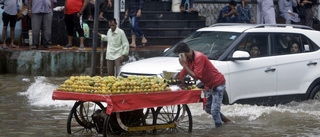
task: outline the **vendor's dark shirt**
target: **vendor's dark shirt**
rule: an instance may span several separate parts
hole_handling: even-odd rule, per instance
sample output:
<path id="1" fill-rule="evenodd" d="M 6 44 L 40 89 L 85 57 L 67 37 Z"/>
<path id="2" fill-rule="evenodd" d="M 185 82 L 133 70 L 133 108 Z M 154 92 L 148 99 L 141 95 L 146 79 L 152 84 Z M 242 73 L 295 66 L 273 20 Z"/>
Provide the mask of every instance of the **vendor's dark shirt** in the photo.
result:
<path id="1" fill-rule="evenodd" d="M 144 1 L 145 0 L 127 0 L 126 3 L 126 9 L 128 9 L 128 16 L 136 16 L 137 12 L 140 8 L 141 11 L 143 9 Z"/>
<path id="2" fill-rule="evenodd" d="M 198 79 L 206 86 L 211 88 L 214 87 L 218 86 L 224 83 L 225 83 L 225 79 L 223 75 L 218 71 L 204 54 L 200 52 L 194 51 L 193 52 L 193 59 L 187 59 L 187 66 L 195 73 L 196 79 Z M 182 69 L 180 75 L 180 79 L 182 79 L 187 73 L 185 69 Z"/>

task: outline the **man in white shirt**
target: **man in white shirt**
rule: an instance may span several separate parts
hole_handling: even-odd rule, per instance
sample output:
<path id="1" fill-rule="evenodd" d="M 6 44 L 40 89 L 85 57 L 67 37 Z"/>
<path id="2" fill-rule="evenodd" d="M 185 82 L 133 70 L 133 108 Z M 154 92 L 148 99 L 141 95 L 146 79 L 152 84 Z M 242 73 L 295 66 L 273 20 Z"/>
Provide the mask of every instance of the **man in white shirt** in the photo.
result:
<path id="1" fill-rule="evenodd" d="M 293 12 L 293 8 L 291 7 L 296 7 L 297 5 L 297 1 L 295 0 L 278 0 L 279 10 L 280 14 L 278 15 L 280 16 L 284 18 L 285 18 L 286 22 L 286 24 L 291 24 L 291 20 L 292 21 L 296 23 L 299 23 L 300 21 L 300 17 L 299 19 L 298 14 Z"/>
<path id="2" fill-rule="evenodd" d="M 123 30 L 117 27 L 117 24 L 116 19 L 112 18 L 114 19 L 109 20 L 109 24 L 110 28 L 107 33 L 107 35 L 106 35 L 99 33 L 98 32 L 98 36 L 101 36 L 102 41 L 106 41 L 108 42 L 106 54 L 107 64 L 107 74 L 110 76 L 116 76 L 118 75 L 120 66 L 123 61 L 124 61 L 126 55 L 127 57 L 129 53 L 129 43 L 127 38 Z M 114 66 L 116 66 L 116 74 L 114 74 Z"/>
<path id="3" fill-rule="evenodd" d="M 263 24 L 276 24 L 275 13 L 274 4 L 273 0 L 257 0 L 258 6 L 258 7 L 260 10 L 260 23 Z"/>

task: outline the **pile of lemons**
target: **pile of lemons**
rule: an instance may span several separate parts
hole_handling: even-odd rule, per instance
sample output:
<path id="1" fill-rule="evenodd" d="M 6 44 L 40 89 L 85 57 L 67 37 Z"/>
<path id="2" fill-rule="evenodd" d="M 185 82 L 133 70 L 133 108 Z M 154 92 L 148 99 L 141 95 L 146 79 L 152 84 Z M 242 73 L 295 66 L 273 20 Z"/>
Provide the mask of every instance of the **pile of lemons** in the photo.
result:
<path id="1" fill-rule="evenodd" d="M 124 78 L 120 76 L 117 78 L 113 76 L 104 76 L 106 77 L 96 76 L 92 77 L 88 76 L 71 76 L 70 78 L 65 81 L 62 85 L 55 90 L 59 91 L 74 92 L 82 93 L 105 94 L 118 94 L 137 93 L 156 92 L 160 92 L 171 91 L 168 85 L 165 81 L 166 80 L 156 77 L 134 76 L 130 76 L 126 78 Z"/>

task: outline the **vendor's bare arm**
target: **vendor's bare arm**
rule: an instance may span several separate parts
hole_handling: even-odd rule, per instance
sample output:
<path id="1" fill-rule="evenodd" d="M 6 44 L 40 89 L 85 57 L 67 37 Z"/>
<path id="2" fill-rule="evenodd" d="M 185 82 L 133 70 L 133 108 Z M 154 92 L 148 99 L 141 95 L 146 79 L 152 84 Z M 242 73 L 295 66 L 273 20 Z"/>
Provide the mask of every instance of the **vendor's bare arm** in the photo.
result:
<path id="1" fill-rule="evenodd" d="M 182 67 L 186 70 L 186 71 L 193 79 L 197 80 L 194 72 L 186 65 Z"/>
<path id="2" fill-rule="evenodd" d="M 181 65 L 186 71 L 193 79 L 196 79 L 195 73 L 187 66 L 186 61 L 185 59 L 181 58 L 179 58 L 179 61 Z"/>

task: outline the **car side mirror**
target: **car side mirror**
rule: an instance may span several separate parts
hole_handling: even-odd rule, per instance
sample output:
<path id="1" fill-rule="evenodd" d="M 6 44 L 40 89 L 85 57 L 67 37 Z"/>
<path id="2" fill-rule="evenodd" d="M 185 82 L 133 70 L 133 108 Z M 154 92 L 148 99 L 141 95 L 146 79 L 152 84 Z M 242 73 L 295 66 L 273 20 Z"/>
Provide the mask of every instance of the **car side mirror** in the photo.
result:
<path id="1" fill-rule="evenodd" d="M 243 51 L 237 50 L 239 51 L 235 51 L 232 55 L 231 59 L 229 60 L 249 60 L 250 59 L 250 55 L 247 51 Z"/>

